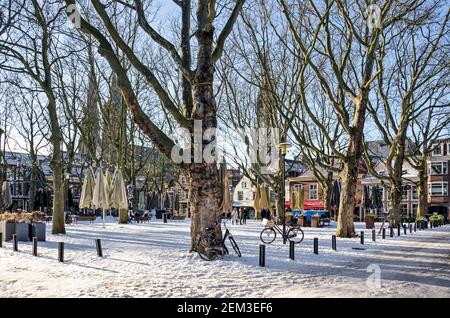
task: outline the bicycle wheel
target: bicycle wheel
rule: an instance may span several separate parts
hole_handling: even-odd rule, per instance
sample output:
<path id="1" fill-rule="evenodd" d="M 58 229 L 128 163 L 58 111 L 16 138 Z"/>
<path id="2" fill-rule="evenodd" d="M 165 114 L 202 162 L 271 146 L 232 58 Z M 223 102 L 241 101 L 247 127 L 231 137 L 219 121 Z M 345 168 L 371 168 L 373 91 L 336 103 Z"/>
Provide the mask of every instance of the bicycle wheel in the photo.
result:
<path id="1" fill-rule="evenodd" d="M 304 234 L 303 230 L 299 227 L 294 227 L 289 230 L 287 235 L 289 241 L 293 241 L 296 244 L 298 244 L 302 242 L 304 238 Z"/>
<path id="2" fill-rule="evenodd" d="M 219 255 L 218 254 L 216 250 L 214 249 L 209 248 L 204 239 L 200 239 L 197 245 L 197 250 L 198 254 L 203 260 L 208 261 L 212 261 L 217 259 Z"/>
<path id="3" fill-rule="evenodd" d="M 241 257 L 241 253 L 237 244 L 232 236 L 229 236 L 229 239 L 232 246 L 234 250 L 239 257 Z"/>
<path id="4" fill-rule="evenodd" d="M 270 244 L 274 241 L 276 237 L 276 233 L 274 229 L 272 228 L 265 228 L 265 229 L 261 231 L 260 238 L 262 242 L 266 244 Z"/>

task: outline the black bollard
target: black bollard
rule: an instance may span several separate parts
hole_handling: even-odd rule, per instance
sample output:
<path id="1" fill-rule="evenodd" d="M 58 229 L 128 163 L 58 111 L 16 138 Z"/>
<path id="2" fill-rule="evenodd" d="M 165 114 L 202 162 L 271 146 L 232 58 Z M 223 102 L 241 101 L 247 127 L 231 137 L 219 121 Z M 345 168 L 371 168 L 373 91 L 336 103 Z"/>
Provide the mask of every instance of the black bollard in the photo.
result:
<path id="1" fill-rule="evenodd" d="M 386 230 L 384 227 L 382 230 L 382 239 L 386 239 Z"/>
<path id="2" fill-rule="evenodd" d="M 99 257 L 103 257 L 101 242 L 101 240 L 100 239 L 96 239 L 95 241 L 96 245 L 97 254 Z"/>
<path id="3" fill-rule="evenodd" d="M 58 261 L 63 263 L 64 261 L 64 242 L 59 242 L 58 245 Z"/>
<path id="4" fill-rule="evenodd" d="M 376 239 L 376 231 L 374 228 L 372 231 L 372 241 L 374 241 L 375 243 Z"/>
<path id="5" fill-rule="evenodd" d="M 390 227 L 390 237 L 393 238 L 394 236 L 393 227 Z"/>
<path id="6" fill-rule="evenodd" d="M 403 225 L 404 233 L 404 235 L 407 235 L 407 229 L 406 225 Z"/>
<path id="7" fill-rule="evenodd" d="M 417 232 L 417 222 L 414 222 L 414 232 Z"/>
<path id="8" fill-rule="evenodd" d="M 265 246 L 264 244 L 260 244 L 259 255 L 259 266 L 264 267 L 265 265 Z"/>
<path id="9" fill-rule="evenodd" d="M 13 239 L 13 251 L 17 252 L 18 250 L 18 245 L 17 238 L 16 234 L 14 234 L 12 235 Z"/>
<path id="10" fill-rule="evenodd" d="M 318 238 L 314 238 L 314 254 L 318 255 L 319 254 L 318 245 Z"/>
<path id="11" fill-rule="evenodd" d="M 337 249 L 336 239 L 336 235 L 332 235 L 332 249 L 336 251 Z"/>
<path id="12" fill-rule="evenodd" d="M 0 248 L 2 248 L 3 238 L 3 234 L 4 233 L 0 232 Z"/>
<path id="13" fill-rule="evenodd" d="M 290 243 L 289 250 L 289 258 L 292 260 L 296 259 L 295 258 L 295 252 L 294 248 L 295 244 L 293 241 L 288 242 Z"/>
<path id="14" fill-rule="evenodd" d="M 411 235 L 413 231 L 413 225 L 411 224 L 409 224 L 409 229 Z"/>
<path id="15" fill-rule="evenodd" d="M 167 223 L 167 213 L 163 213 L 163 223 Z"/>
<path id="16" fill-rule="evenodd" d="M 33 237 L 32 240 L 32 255 L 34 256 L 38 256 L 37 251 L 37 246 L 38 242 L 37 237 Z"/>
<path id="17" fill-rule="evenodd" d="M 399 223 L 397 227 L 398 232 L 398 236 L 402 235 L 401 234 L 401 227 Z"/>
<path id="18" fill-rule="evenodd" d="M 362 231 L 361 230 L 360 239 L 361 244 L 364 244 L 364 231 Z"/>
<path id="19" fill-rule="evenodd" d="M 432 222 L 429 222 L 429 226 L 431 230 L 433 227 L 433 226 Z"/>

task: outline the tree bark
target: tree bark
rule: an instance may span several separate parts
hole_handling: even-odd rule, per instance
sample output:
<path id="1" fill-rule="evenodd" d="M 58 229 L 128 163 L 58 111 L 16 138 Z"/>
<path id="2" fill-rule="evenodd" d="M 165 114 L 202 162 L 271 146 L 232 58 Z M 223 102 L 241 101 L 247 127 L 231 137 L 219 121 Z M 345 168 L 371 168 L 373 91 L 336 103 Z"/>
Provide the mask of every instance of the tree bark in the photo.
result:
<path id="1" fill-rule="evenodd" d="M 206 228 L 215 228 L 216 242 L 220 242 L 222 236 L 220 226 L 216 226 L 221 214 L 220 210 L 221 200 L 221 187 L 218 181 L 218 172 L 215 164 L 194 164 L 189 169 L 189 180 L 191 193 L 190 202 L 191 224 L 191 251 L 196 251 L 199 235 L 203 234 Z"/>
<path id="2" fill-rule="evenodd" d="M 337 237 L 353 237 L 357 234 L 355 232 L 353 219 L 356 200 L 356 192 L 358 172 L 358 160 L 354 157 L 350 157 L 344 164 L 341 174 L 341 191 L 337 226 L 336 233 Z"/>
<path id="3" fill-rule="evenodd" d="M 420 168 L 418 172 L 417 194 L 418 196 L 418 207 L 416 219 L 425 216 L 428 212 L 428 205 L 427 182 L 427 164 L 425 159 L 421 160 Z"/>
<path id="4" fill-rule="evenodd" d="M 53 154 L 51 164 L 53 172 L 53 202 L 52 225 L 52 234 L 65 234 L 64 205 L 64 185 L 63 170 L 60 146 L 58 141 L 55 146 L 53 142 Z"/>
<path id="5" fill-rule="evenodd" d="M 212 23 L 215 13 L 214 9 L 215 5 L 205 0 L 199 0 L 197 10 L 197 18 L 199 27 L 196 36 L 198 43 L 197 64 L 197 68 L 193 85 L 193 100 L 194 106 L 192 115 L 193 119 L 202 121 L 202 145 L 201 143 L 202 154 L 206 154 L 205 150 L 211 143 L 215 143 L 215 135 L 211 136 L 203 135 L 207 129 L 217 129 L 217 109 L 213 87 L 214 73 L 215 70 L 212 59 L 214 29 Z M 192 250 L 196 250 L 196 245 L 199 234 L 204 232 L 207 228 L 215 228 L 216 242 L 220 242 L 222 238 L 221 230 L 220 226 L 216 226 L 219 219 L 222 193 L 220 184 L 218 171 L 216 162 L 207 163 L 204 156 L 201 163 L 192 163 L 188 167 L 188 173 L 190 182 L 191 198 L 190 206 L 192 222 L 191 227 Z M 195 141 L 194 136 L 190 137 Z M 193 141 L 192 145 L 196 145 Z"/>
<path id="6" fill-rule="evenodd" d="M 126 209 L 119 209 L 119 223 L 122 224 L 127 224 L 129 220 L 128 219 L 128 210 Z"/>

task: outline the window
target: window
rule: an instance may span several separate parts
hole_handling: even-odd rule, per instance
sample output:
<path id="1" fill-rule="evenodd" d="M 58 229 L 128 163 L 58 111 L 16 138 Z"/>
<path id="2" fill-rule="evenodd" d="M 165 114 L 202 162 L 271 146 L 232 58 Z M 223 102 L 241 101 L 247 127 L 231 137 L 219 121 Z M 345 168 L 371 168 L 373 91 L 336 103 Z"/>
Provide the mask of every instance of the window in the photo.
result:
<path id="1" fill-rule="evenodd" d="M 400 207 L 400 212 L 402 216 L 405 215 L 405 216 L 408 215 L 408 204 L 401 204 Z"/>
<path id="2" fill-rule="evenodd" d="M 431 184 L 429 187 L 429 192 L 431 196 L 447 196 L 448 194 L 448 183 L 431 183 Z"/>
<path id="3" fill-rule="evenodd" d="M 254 190 L 252 193 L 252 200 L 255 200 L 256 196 L 256 192 Z"/>
<path id="4" fill-rule="evenodd" d="M 244 195 L 243 196 L 243 191 L 238 191 L 237 195 L 238 193 L 238 201 L 243 201 Z"/>
<path id="5" fill-rule="evenodd" d="M 318 185 L 316 184 L 310 184 L 309 187 L 309 199 L 312 200 L 317 200 L 318 196 Z"/>
<path id="6" fill-rule="evenodd" d="M 442 153 L 442 148 L 440 144 L 439 144 L 434 147 L 432 155 L 435 156 L 440 156 Z"/>
<path id="7" fill-rule="evenodd" d="M 412 188 L 412 198 L 413 200 L 417 200 L 418 198 L 417 188 L 418 187 L 414 186 Z"/>
<path id="8" fill-rule="evenodd" d="M 247 188 L 247 183 L 246 182 L 242 182 L 242 188 L 245 189 Z"/>
<path id="9" fill-rule="evenodd" d="M 276 200 L 276 196 L 274 191 L 270 190 L 270 196 L 269 200 L 270 202 L 274 202 Z"/>
<path id="10" fill-rule="evenodd" d="M 432 175 L 444 175 L 448 173 L 448 162 L 431 162 L 429 166 L 429 174 Z"/>
<path id="11" fill-rule="evenodd" d="M 401 199 L 404 200 L 408 200 L 408 190 L 409 186 L 405 185 L 406 186 L 402 186 L 402 195 Z"/>

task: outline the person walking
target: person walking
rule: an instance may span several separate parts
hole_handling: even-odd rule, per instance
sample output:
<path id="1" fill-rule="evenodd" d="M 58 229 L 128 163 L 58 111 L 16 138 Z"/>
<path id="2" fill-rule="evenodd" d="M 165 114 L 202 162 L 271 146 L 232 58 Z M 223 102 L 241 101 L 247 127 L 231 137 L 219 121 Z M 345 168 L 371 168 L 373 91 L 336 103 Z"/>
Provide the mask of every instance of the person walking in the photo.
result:
<path id="1" fill-rule="evenodd" d="M 239 216 L 238 210 L 235 208 L 233 208 L 231 212 L 231 215 L 232 225 L 238 224 Z"/>
<path id="2" fill-rule="evenodd" d="M 247 209 L 245 208 L 243 208 L 241 214 L 241 224 L 246 224 L 247 214 Z"/>

